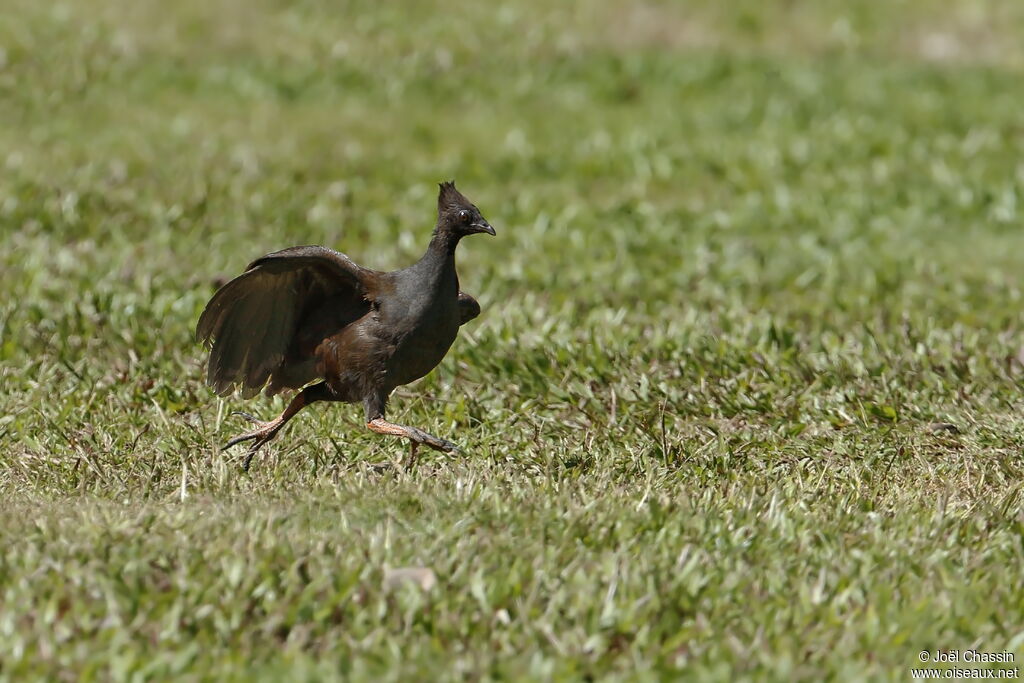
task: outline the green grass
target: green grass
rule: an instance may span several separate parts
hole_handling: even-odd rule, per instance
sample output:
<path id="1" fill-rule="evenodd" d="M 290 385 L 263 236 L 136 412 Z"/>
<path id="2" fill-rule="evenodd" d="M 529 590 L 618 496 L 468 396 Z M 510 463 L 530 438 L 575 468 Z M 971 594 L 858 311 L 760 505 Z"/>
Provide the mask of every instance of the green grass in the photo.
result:
<path id="1" fill-rule="evenodd" d="M 515 4 L 79 0 L 62 4 L 2 0 L 0 13 L 0 529 L 0 679 L 407 680 L 483 679 L 906 680 L 924 648 L 1024 652 L 1024 423 L 1024 350 L 1021 276 L 1024 136 L 1020 115 L 1024 5 L 1003 1 L 645 3 Z M 215 282 L 263 253 L 296 244 L 330 244 L 372 268 L 402 267 L 421 253 L 431 228 L 436 182 L 454 176 L 500 234 L 467 240 L 459 251 L 461 282 L 484 306 L 437 372 L 394 395 L 389 416 L 459 442 L 463 457 L 427 453 L 414 471 L 378 466 L 400 460 L 406 446 L 365 431 L 358 406 L 309 408 L 242 474 L 238 454 L 217 447 L 245 427 L 230 410 L 275 414 L 285 399 L 219 400 L 203 385 L 205 353 L 191 333 Z M 387 567 L 430 566 L 439 582 L 430 592 L 385 589 Z"/>

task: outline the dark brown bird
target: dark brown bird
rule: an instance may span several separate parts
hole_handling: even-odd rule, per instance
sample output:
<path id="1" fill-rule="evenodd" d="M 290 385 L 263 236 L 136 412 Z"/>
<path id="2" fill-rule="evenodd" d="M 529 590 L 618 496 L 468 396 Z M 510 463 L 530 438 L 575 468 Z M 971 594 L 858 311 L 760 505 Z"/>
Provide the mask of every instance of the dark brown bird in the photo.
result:
<path id="1" fill-rule="evenodd" d="M 343 254 L 322 246 L 299 246 L 272 253 L 252 262 L 244 273 L 217 290 L 199 319 L 195 336 L 211 347 L 207 381 L 222 397 L 240 386 L 243 397 L 251 397 L 263 390 L 270 396 L 287 389 L 302 389 L 280 415 L 267 423 L 240 412 L 257 427 L 230 440 L 225 447 L 252 440 L 243 465 L 247 470 L 255 453 L 304 407 L 318 401 L 363 402 L 368 429 L 410 439 L 413 458 L 419 443 L 447 453 L 457 450 L 455 444 L 412 427 L 394 424 L 384 419 L 388 396 L 397 387 L 423 377 L 439 364 L 456 338 L 459 326 L 479 316 L 480 307 L 474 298 L 460 291 L 455 262 L 455 250 L 462 237 L 477 233 L 495 235 L 495 231 L 451 181 L 440 185 L 437 223 L 424 256 L 412 266 L 389 273 L 362 268 Z"/>

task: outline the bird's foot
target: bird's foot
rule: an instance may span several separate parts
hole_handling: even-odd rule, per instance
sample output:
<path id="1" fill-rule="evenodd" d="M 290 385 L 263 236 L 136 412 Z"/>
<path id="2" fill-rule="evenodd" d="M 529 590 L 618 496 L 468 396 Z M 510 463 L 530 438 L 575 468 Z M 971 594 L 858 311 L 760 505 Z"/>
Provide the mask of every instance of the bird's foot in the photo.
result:
<path id="1" fill-rule="evenodd" d="M 382 418 L 377 418 L 367 423 L 368 428 L 378 433 L 399 436 L 407 438 L 415 445 L 425 445 L 435 450 L 450 453 L 456 453 L 461 452 L 457 445 L 449 441 L 434 436 L 414 427 L 399 425 L 388 422 Z M 412 452 L 415 457 L 415 447 Z"/>
<path id="2" fill-rule="evenodd" d="M 231 414 L 240 416 L 258 426 L 254 429 L 228 440 L 222 451 L 243 442 L 249 441 L 253 442 L 247 451 L 243 464 L 243 470 L 248 471 L 253 458 L 260 448 L 273 439 L 286 421 L 279 418 L 268 422 L 262 421 L 247 413 L 236 411 Z"/>
<path id="3" fill-rule="evenodd" d="M 457 453 L 461 451 L 455 443 L 432 435 L 414 427 L 405 427 L 408 431 L 408 437 L 414 444 L 422 444 L 439 451 L 449 453 Z"/>

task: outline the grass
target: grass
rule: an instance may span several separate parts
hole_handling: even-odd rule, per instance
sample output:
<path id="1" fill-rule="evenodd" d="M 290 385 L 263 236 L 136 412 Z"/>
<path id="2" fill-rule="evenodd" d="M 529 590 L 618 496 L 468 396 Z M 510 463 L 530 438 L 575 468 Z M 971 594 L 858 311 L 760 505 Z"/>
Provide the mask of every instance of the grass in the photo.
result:
<path id="1" fill-rule="evenodd" d="M 1019 107 L 1024 11 L 1012 1 L 807 2 L 518 4 L 90 1 L 60 4 L 5 0 L 0 16 L 0 431 L 0 679 L 395 680 L 493 679 L 906 680 L 922 649 L 1024 652 L 1024 557 L 1021 233 L 1024 143 Z M 294 244 L 329 244 L 374 268 L 402 267 L 421 253 L 430 229 L 436 182 L 453 176 L 500 233 L 460 248 L 461 282 L 484 306 L 436 373 L 394 395 L 390 416 L 460 442 L 463 458 L 428 454 L 414 471 L 378 467 L 402 457 L 404 445 L 366 432 L 358 407 L 318 406 L 305 412 L 244 472 L 218 445 L 244 427 L 229 410 L 274 414 L 284 399 L 219 400 L 202 384 L 205 353 L 190 336 L 214 283 L 263 253 Z M 430 566 L 439 582 L 430 592 L 384 587 L 388 567 Z"/>

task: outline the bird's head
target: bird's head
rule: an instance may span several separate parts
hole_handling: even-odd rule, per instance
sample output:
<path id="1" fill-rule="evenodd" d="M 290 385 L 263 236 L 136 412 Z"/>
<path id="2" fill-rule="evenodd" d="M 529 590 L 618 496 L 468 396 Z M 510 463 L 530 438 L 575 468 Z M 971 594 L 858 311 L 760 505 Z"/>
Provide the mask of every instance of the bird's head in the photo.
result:
<path id="1" fill-rule="evenodd" d="M 453 181 L 440 183 L 438 201 L 438 218 L 436 231 L 450 234 L 460 238 L 464 236 L 476 233 L 485 233 L 494 236 L 496 232 L 483 217 L 478 208 L 474 205 L 456 189 Z"/>

